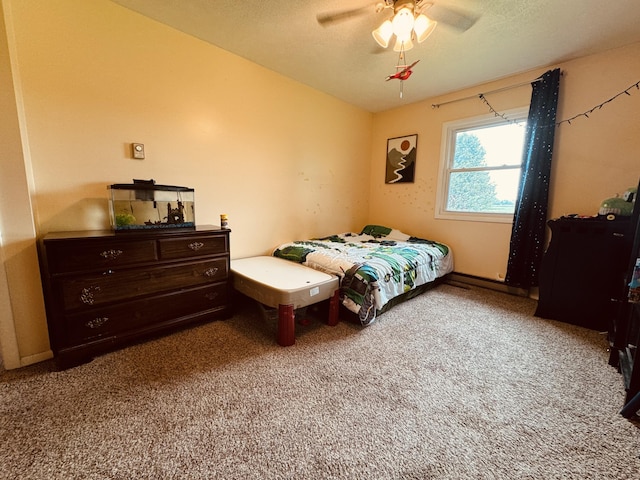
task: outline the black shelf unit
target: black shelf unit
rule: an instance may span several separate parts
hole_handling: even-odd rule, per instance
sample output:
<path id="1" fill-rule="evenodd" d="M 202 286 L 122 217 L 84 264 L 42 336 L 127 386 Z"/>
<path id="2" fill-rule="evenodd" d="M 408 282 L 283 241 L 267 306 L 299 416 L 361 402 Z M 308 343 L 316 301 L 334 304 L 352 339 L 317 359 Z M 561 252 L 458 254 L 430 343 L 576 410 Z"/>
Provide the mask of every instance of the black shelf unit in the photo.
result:
<path id="1" fill-rule="evenodd" d="M 625 404 L 620 413 L 627 418 L 632 417 L 640 408 L 640 363 L 636 362 L 638 345 L 640 345 L 640 302 L 632 300 L 629 286 L 632 280 L 636 263 L 640 256 L 640 201 L 636 198 L 634 209 L 631 218 L 633 229 L 633 237 L 631 251 L 627 264 L 627 269 L 622 288 L 623 296 L 618 303 L 618 312 L 614 319 L 609 335 L 611 347 L 610 364 L 618 368 L 623 378 L 626 393 Z M 640 182 L 638 187 L 640 191 Z"/>

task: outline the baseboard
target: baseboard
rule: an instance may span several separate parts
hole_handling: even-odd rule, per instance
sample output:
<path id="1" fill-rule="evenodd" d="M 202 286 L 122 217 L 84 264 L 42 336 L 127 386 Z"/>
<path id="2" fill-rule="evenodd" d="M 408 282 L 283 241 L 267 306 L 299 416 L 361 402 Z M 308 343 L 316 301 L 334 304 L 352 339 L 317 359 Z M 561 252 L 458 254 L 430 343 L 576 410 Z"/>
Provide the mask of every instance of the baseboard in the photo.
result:
<path id="1" fill-rule="evenodd" d="M 32 355 L 21 357 L 21 367 L 23 367 L 44 361 L 48 360 L 53 358 L 53 353 L 51 350 L 47 350 L 47 351 Z"/>
<path id="2" fill-rule="evenodd" d="M 530 297 L 530 291 L 521 288 L 508 286 L 503 282 L 496 280 L 479 277 L 462 273 L 452 272 L 448 277 L 447 283 L 454 285 L 458 284 L 467 285 L 471 285 L 498 291 L 524 297 Z"/>

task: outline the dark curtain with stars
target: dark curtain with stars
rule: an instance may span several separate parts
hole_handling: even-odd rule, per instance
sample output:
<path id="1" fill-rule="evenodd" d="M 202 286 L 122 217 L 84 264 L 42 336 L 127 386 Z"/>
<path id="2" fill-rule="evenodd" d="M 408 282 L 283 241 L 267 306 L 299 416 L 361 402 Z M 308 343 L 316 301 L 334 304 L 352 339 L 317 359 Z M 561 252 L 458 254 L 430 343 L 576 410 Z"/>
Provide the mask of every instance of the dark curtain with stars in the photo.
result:
<path id="1" fill-rule="evenodd" d="M 531 84 L 533 89 L 527 123 L 523 157 L 522 172 L 516 204 L 505 283 L 510 286 L 525 288 L 538 286 L 539 267 L 543 253 L 547 213 L 547 207 L 559 88 L 560 68 L 547 72 Z"/>

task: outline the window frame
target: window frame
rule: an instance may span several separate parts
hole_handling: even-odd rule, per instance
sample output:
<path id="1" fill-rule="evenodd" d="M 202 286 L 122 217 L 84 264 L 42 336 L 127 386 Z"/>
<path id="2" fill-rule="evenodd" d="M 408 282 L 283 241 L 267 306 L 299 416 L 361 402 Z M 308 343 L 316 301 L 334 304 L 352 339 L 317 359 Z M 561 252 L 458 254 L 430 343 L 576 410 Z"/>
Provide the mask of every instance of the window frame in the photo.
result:
<path id="1" fill-rule="evenodd" d="M 455 153 L 456 135 L 460 132 L 480 128 L 503 125 L 515 122 L 522 122 L 526 124 L 529 110 L 529 106 L 507 110 L 501 113 L 509 120 L 495 114 L 488 114 L 451 121 L 443 123 L 442 132 L 440 162 L 439 167 L 435 214 L 435 219 L 442 219 L 462 221 L 473 221 L 493 223 L 513 223 L 514 213 L 501 213 L 459 212 L 447 210 L 449 180 L 452 168 Z M 497 170 L 504 169 L 505 165 L 486 168 L 478 168 L 479 171 Z"/>

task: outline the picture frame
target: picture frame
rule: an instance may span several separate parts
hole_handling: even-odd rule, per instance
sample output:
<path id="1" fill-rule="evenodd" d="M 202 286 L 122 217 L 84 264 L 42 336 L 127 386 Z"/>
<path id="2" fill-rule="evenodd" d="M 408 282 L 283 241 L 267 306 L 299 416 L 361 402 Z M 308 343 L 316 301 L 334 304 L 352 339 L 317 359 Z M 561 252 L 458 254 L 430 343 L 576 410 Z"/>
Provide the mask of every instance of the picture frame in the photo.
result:
<path id="1" fill-rule="evenodd" d="M 387 141 L 386 165 L 385 174 L 385 184 L 408 183 L 413 183 L 415 178 L 415 169 L 417 154 L 417 133 L 405 136 L 390 138 Z"/>

